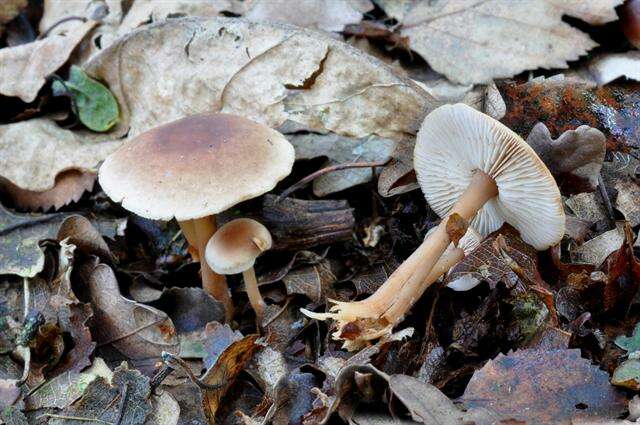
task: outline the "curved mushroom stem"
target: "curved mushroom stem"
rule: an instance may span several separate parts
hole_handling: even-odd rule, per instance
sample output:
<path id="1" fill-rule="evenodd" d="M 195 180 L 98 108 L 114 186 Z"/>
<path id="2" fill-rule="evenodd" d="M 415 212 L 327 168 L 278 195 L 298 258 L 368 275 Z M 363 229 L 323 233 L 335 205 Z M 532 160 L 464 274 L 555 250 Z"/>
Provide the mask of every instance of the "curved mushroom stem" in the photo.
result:
<path id="1" fill-rule="evenodd" d="M 243 272 L 243 276 L 245 284 L 245 289 L 247 293 L 250 303 L 256 314 L 256 321 L 260 330 L 262 327 L 264 316 L 264 311 L 266 306 L 260 293 L 259 290 L 254 268 L 252 267 Z"/>
<path id="2" fill-rule="evenodd" d="M 206 246 L 208 241 L 217 229 L 214 215 L 201 218 L 178 222 L 189 244 L 197 251 L 201 267 L 201 274 L 203 290 L 224 304 L 226 320 L 229 322 L 233 315 L 233 306 L 230 294 L 225 277 L 214 272 L 204 260 Z"/>
<path id="3" fill-rule="evenodd" d="M 350 303 L 338 302 L 324 315 L 312 315 L 316 318 L 323 319 L 331 318 L 338 321 L 338 329 L 333 337 L 337 339 L 345 339 L 342 335 L 346 325 L 359 322 L 359 330 L 355 332 L 349 328 L 348 337 L 344 344 L 345 348 L 356 349 L 360 347 L 368 340 L 376 338 L 387 332 L 390 332 L 393 327 L 410 307 L 409 300 L 412 304 L 433 281 L 431 272 L 440 276 L 439 272 L 447 265 L 443 261 L 437 271 L 433 269 L 451 241 L 447 229 L 448 218 L 455 214 L 468 221 L 482 208 L 484 204 L 498 194 L 498 188 L 492 177 L 477 169 L 466 189 L 451 209 L 449 216 L 442 220 L 435 230 L 398 268 L 376 292 L 365 300 Z M 455 257 L 443 259 L 450 264 Z M 367 328 L 362 330 L 363 325 Z"/>

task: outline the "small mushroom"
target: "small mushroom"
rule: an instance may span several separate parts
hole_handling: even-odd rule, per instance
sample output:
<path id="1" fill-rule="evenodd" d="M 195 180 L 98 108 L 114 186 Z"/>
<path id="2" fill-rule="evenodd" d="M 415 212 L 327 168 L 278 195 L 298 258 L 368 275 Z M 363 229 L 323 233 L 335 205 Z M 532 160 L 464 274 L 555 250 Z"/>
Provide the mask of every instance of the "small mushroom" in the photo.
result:
<path id="1" fill-rule="evenodd" d="M 160 220 L 176 219 L 200 264 L 204 290 L 225 304 L 228 319 L 232 316 L 233 307 L 225 277 L 213 272 L 203 259 L 207 243 L 216 230 L 215 215 L 241 202 L 258 196 L 269 191 L 282 179 L 290 173 L 294 160 L 294 149 L 281 133 L 242 117 L 225 114 L 201 114 L 180 119 L 144 132 L 125 144 L 105 160 L 99 171 L 99 182 L 106 194 L 126 209 L 145 218 Z"/>
<path id="2" fill-rule="evenodd" d="M 224 275 L 243 273 L 245 287 L 250 303 L 256 314 L 257 324 L 261 327 L 264 317 L 265 304 L 260 294 L 253 266 L 257 257 L 272 246 L 271 234 L 265 226 L 255 220 L 246 218 L 239 218 L 231 221 L 223 225 L 211 238 L 207 244 L 205 255 L 206 261 L 214 272 Z"/>
<path id="3" fill-rule="evenodd" d="M 519 230 L 524 241 L 541 250 L 557 243 L 563 237 L 565 220 L 560 193 L 554 179 L 544 164 L 524 140 L 498 121 L 464 104 L 440 106 L 426 117 L 418 133 L 414 154 L 414 167 L 420 185 L 429 204 L 443 219 L 430 236 L 409 256 L 377 291 L 365 300 L 349 303 L 339 303 L 331 308 L 333 317 L 338 320 L 340 328 L 349 322 L 366 320 L 381 328 L 386 328 L 398 319 L 390 312 L 406 285 L 410 288 L 417 287 L 424 282 L 451 241 L 447 228 L 451 218 L 469 222 L 483 236 L 497 229 L 506 221 Z"/>

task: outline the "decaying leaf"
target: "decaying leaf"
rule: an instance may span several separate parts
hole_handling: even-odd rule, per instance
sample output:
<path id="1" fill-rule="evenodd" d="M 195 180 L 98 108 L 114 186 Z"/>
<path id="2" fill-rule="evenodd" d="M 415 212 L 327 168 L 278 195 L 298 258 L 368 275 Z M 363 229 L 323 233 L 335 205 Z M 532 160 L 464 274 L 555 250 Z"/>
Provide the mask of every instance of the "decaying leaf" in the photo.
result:
<path id="1" fill-rule="evenodd" d="M 636 391 L 640 391 L 640 361 L 635 356 L 622 362 L 615 370 L 611 378 L 611 383 L 617 386 L 627 388 Z"/>
<path id="2" fill-rule="evenodd" d="M 607 138 L 607 150 L 627 152 L 632 148 L 640 147 L 640 121 L 634 118 L 640 111 L 640 96 L 639 83 L 613 84 L 598 88 L 583 82 L 569 80 L 560 75 L 545 79 L 537 78 L 523 84 L 512 82 L 500 85 L 500 90 L 507 106 L 507 113 L 501 121 L 524 138 L 538 122 L 543 122 L 553 135 L 559 135 L 566 131 L 575 129 L 577 124 L 584 124 L 602 131 Z"/>
<path id="3" fill-rule="evenodd" d="M 615 340 L 615 344 L 629 353 L 640 351 L 640 322 L 635 327 L 631 336 L 627 337 L 628 336 L 622 335 L 618 336 Z"/>
<path id="4" fill-rule="evenodd" d="M 412 144 L 412 139 L 406 135 L 415 134 L 422 116 L 438 104 L 412 81 L 396 75 L 388 66 L 348 45 L 316 32 L 278 25 L 220 18 L 212 19 L 185 18 L 157 24 L 129 34 L 91 60 L 85 68 L 91 76 L 106 83 L 117 99 L 122 111 L 122 119 L 116 130 L 117 135 L 127 133 L 131 137 L 158 125 L 189 114 L 217 111 L 240 114 L 276 128 L 289 120 L 317 133 L 331 132 L 344 136 L 359 138 L 377 136 Z"/>
<path id="5" fill-rule="evenodd" d="M 608 374 L 581 357 L 579 349 L 542 351 L 536 350 L 522 350 L 506 355 L 500 354 L 475 373 L 467 386 L 463 396 L 463 403 L 467 409 L 483 408 L 492 412 L 502 419 L 510 419 L 535 423 L 570 424 L 573 417 L 577 415 L 595 418 L 615 418 L 626 409 L 624 396 L 611 387 Z"/>
<path id="6" fill-rule="evenodd" d="M 224 306 L 218 301 L 205 292 L 200 288 L 185 288 L 173 287 L 163 291 L 161 296 L 153 305 L 166 313 L 171 319 L 178 333 L 195 331 L 204 329 L 208 322 L 224 321 Z"/>
<path id="7" fill-rule="evenodd" d="M 606 152 L 605 136 L 599 130 L 586 126 L 581 126 L 573 130 L 566 131 L 555 140 L 553 140 L 549 131 L 544 123 L 538 123 L 533 128 L 527 139 L 527 143 L 533 148 L 554 176 L 564 193 L 575 193 L 585 191 L 594 191 L 598 185 L 598 178 Z"/>
<path id="8" fill-rule="evenodd" d="M 99 377 L 111 382 L 113 375 L 112 371 L 108 367 L 101 358 L 96 358 L 92 366 L 88 369 L 80 373 L 71 371 L 65 372 L 46 382 L 29 394 L 25 401 L 26 410 L 36 410 L 44 408 L 65 408 L 82 396 L 89 384 Z"/>
<path id="9" fill-rule="evenodd" d="M 94 379 L 88 386 L 81 399 L 62 411 L 61 418 L 52 418 L 49 423 L 59 425 L 73 423 L 66 418 L 73 417 L 80 417 L 90 422 L 105 423 L 142 424 L 151 411 L 149 378 L 134 369 L 129 369 L 124 362 L 114 371 L 112 379 L 109 381 L 101 377 Z"/>
<path id="10" fill-rule="evenodd" d="M 389 161 L 395 148 L 395 142 L 389 139 L 371 136 L 361 139 L 345 137 L 331 133 L 324 135 L 312 133 L 308 134 L 296 134 L 288 135 L 287 139 L 292 143 L 296 151 L 296 159 L 308 159 L 325 156 L 329 159 L 324 165 L 329 166 L 337 164 L 353 162 L 375 162 L 383 164 Z M 332 172 L 321 176 L 313 181 L 313 191 L 316 196 L 320 197 L 346 189 L 350 187 L 370 181 L 374 175 L 372 168 L 361 168 L 359 169 L 349 169 Z"/>
<path id="11" fill-rule="evenodd" d="M 617 196 L 615 202 L 615 207 L 622 213 L 629 223 L 633 226 L 640 224 L 640 202 L 637 201 L 640 199 L 640 185 L 635 181 L 637 180 L 624 176 L 618 176 L 614 181 L 614 187 L 617 191 Z"/>
<path id="12" fill-rule="evenodd" d="M 233 331 L 229 325 L 216 322 L 208 323 L 205 329 L 205 350 L 207 355 L 203 360 L 203 364 L 207 369 L 213 367 L 217 362 L 219 358 L 230 345 L 237 341 L 242 339 L 243 335 L 238 331 Z"/>
<path id="13" fill-rule="evenodd" d="M 246 369 L 260 385 L 265 392 L 273 399 L 277 383 L 287 374 L 289 369 L 285 358 L 282 352 L 273 349 L 267 346 L 253 356 Z"/>
<path id="14" fill-rule="evenodd" d="M 464 259 L 454 266 L 451 270 L 445 281 L 449 286 L 459 290 L 465 290 L 473 287 L 483 281 L 487 281 L 493 289 L 499 282 L 503 282 L 510 288 L 522 283 L 533 286 L 540 285 L 542 280 L 537 269 L 537 255 L 535 249 L 523 242 L 517 231 L 506 223 L 502 228 L 486 237 L 477 248 L 466 255 Z"/>
<path id="15" fill-rule="evenodd" d="M 299 0 L 295 2 L 284 0 L 253 0 L 252 4 L 244 16 L 248 19 L 254 21 L 272 21 L 292 24 L 300 27 L 320 29 L 327 31 L 342 31 L 346 25 L 358 23 L 362 20 L 363 14 L 374 8 L 369 0 Z"/>
<path id="16" fill-rule="evenodd" d="M 393 375 L 389 377 L 389 387 L 392 392 L 409 410 L 413 420 L 419 422 L 426 424 L 436 423 L 442 425 L 455 424 L 459 424 L 463 416 L 463 414 L 454 404 L 451 400 L 435 387 L 410 376 L 402 375 Z"/>
<path id="17" fill-rule="evenodd" d="M 92 270 L 89 279 L 89 286 L 92 303 L 95 313 L 95 335 L 99 344 L 110 344 L 124 355 L 131 359 L 144 359 L 152 357 L 160 357 L 163 350 L 174 354 L 178 352 L 179 345 L 173 324 L 166 314 L 154 308 L 128 300 L 121 295 L 114 273 L 107 265 L 100 264 Z"/>
<path id="18" fill-rule="evenodd" d="M 336 282 L 337 278 L 332 272 L 328 261 L 324 260 L 317 264 L 290 271 L 283 279 L 288 294 L 299 294 L 307 296 L 313 303 L 320 303 L 326 300 L 327 297 L 335 297 L 335 293 L 331 285 Z"/>
<path id="19" fill-rule="evenodd" d="M 567 61 L 576 60 L 597 45 L 585 34 L 563 22 L 562 18 L 565 14 L 600 24 L 617 19 L 614 8 L 623 2 L 619 0 L 609 0 L 587 4 L 579 1 L 561 2 L 550 0 L 528 0 L 515 3 L 501 0 L 493 0 L 478 2 L 469 0 L 460 2 L 415 2 L 410 4 L 408 11 L 403 11 L 401 20 L 401 35 L 409 37 L 410 46 L 424 58 L 434 70 L 443 74 L 452 81 L 464 84 L 487 82 L 495 78 L 510 77 L 527 69 L 544 68 L 567 68 Z"/>
<path id="20" fill-rule="evenodd" d="M 136 0 L 131 6 L 124 17 L 117 31 L 119 35 L 123 35 L 144 24 L 158 22 L 171 17 L 191 16 L 204 17 L 216 17 L 222 9 L 218 8 L 223 5 L 224 1 L 217 0 L 211 1 L 189 0 L 155 1 L 156 0 Z"/>
<path id="21" fill-rule="evenodd" d="M 73 99 L 73 103 L 79 119 L 86 127 L 95 132 L 104 132 L 109 130 L 117 123 L 119 116 L 119 110 L 118 105 L 112 93 L 103 85 L 99 82 L 88 77 L 84 71 L 78 66 L 72 65 L 69 72 L 69 80 L 64 82 L 57 80 L 52 83 L 52 90 L 54 95 L 69 95 Z"/>
<path id="22" fill-rule="evenodd" d="M 73 169 L 88 172 L 95 172 L 97 165 L 121 144 L 117 141 L 95 142 L 88 140 L 81 140 L 79 136 L 73 132 L 59 127 L 51 120 L 44 118 L 39 118 L 31 120 L 0 126 L 0 176 L 22 189 L 33 191 L 44 191 L 55 187 L 56 177 L 61 172 Z"/>
<path id="23" fill-rule="evenodd" d="M 54 239 L 60 225 L 66 219 L 64 214 L 55 214 L 36 216 L 12 213 L 0 205 L 0 236 L 2 240 L 0 247 L 0 274 L 14 274 L 24 277 L 32 277 L 42 270 L 44 263 L 44 255 L 38 243 L 45 239 Z"/>
<path id="24" fill-rule="evenodd" d="M 589 64 L 588 69 L 591 75 L 599 85 L 605 85 L 619 78 L 623 77 L 637 81 L 640 81 L 640 51 L 630 51 L 625 53 L 609 54 L 597 58 Z"/>
<path id="25" fill-rule="evenodd" d="M 85 172 L 77 170 L 62 171 L 56 176 L 54 187 L 48 190 L 42 191 L 34 191 L 22 189 L 5 179 L 2 189 L 16 206 L 21 209 L 32 211 L 47 211 L 51 209 L 57 210 L 62 207 L 72 202 L 77 202 L 86 191 L 91 191 L 94 185 L 96 178 L 96 174 L 91 172 Z"/>
<path id="26" fill-rule="evenodd" d="M 578 247 L 571 250 L 571 257 L 573 262 L 580 262 L 593 265 L 598 269 L 609 255 L 619 249 L 623 244 L 625 239 L 623 229 L 619 227 L 618 228 L 605 232 L 586 242 Z"/>
<path id="27" fill-rule="evenodd" d="M 584 220 L 591 224 L 607 219 L 607 213 L 600 194 L 596 193 L 580 193 L 569 197 L 566 202 L 566 204 L 574 213 L 578 219 Z"/>
<path id="28" fill-rule="evenodd" d="M 7 96 L 16 96 L 28 103 L 33 101 L 46 81 L 46 77 L 53 73 L 65 63 L 75 48 L 95 25 L 95 21 L 90 20 L 73 26 L 66 35 L 56 34 L 34 42 L 7 48 L 0 49 L 0 71 L 4 77 L 0 81 L 0 94 Z"/>
<path id="29" fill-rule="evenodd" d="M 201 380 L 208 385 L 221 385 L 218 389 L 205 390 L 203 393 L 203 407 L 210 423 L 216 423 L 216 414 L 220 406 L 220 402 L 235 380 L 237 376 L 260 346 L 256 342 L 258 335 L 248 335 L 228 346 L 218 358 L 216 362 L 205 374 Z"/>

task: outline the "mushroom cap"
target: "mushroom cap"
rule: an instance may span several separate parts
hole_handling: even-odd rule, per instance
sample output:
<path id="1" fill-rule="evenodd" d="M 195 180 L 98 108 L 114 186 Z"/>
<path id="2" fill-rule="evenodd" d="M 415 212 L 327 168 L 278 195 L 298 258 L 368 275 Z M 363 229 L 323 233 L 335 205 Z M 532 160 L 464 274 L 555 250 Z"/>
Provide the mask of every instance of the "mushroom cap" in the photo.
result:
<path id="1" fill-rule="evenodd" d="M 272 240 L 270 233 L 264 225 L 252 219 L 242 218 L 230 221 L 217 230 L 206 245 L 205 259 L 214 272 L 225 275 L 240 273 L 253 267 L 256 259 L 261 253 L 271 248 Z"/>
<path id="2" fill-rule="evenodd" d="M 447 215 L 456 201 L 468 186 L 475 171 L 480 170 L 492 177 L 497 185 L 499 194 L 485 204 L 471 221 L 471 225 L 484 236 L 500 228 L 505 221 L 517 228 L 524 240 L 540 251 L 556 243 L 564 236 L 565 217 L 560 192 L 552 175 L 530 146 L 514 132 L 496 120 L 464 104 L 443 105 L 430 113 L 425 119 L 418 133 L 414 153 L 414 166 L 418 181 L 431 208 L 442 217 Z"/>
<path id="3" fill-rule="evenodd" d="M 290 173 L 295 157 L 294 149 L 282 134 L 265 126 L 242 117 L 226 114 L 201 114 L 183 118 L 155 128 L 139 135 L 125 144 L 106 159 L 99 170 L 99 182 L 107 195 L 128 210 L 146 218 L 168 220 L 175 218 L 180 221 L 200 218 L 221 212 L 245 200 L 253 198 L 271 190 L 282 179 Z"/>

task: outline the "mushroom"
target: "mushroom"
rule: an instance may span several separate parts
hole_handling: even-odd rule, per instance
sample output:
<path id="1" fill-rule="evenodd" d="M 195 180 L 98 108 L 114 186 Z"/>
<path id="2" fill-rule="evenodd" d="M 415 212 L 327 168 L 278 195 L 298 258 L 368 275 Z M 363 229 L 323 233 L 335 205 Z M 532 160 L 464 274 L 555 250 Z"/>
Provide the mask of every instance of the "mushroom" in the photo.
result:
<path id="1" fill-rule="evenodd" d="M 337 331 L 333 335 L 334 339 L 341 339 L 345 331 L 350 334 L 351 338 L 345 340 L 343 347 L 351 351 L 363 347 L 369 341 L 391 333 L 392 329 L 401 321 L 413 305 L 428 288 L 470 252 L 478 247 L 482 238 L 473 228 L 469 227 L 466 233 L 460 240 L 457 246 L 451 242 L 423 282 L 415 280 L 401 288 L 400 292 L 394 298 L 393 302 L 389 304 L 388 310 L 379 319 L 380 323 L 370 323 L 370 320 L 355 316 L 348 317 L 344 314 L 334 313 L 317 313 L 304 309 L 300 309 L 304 314 L 312 318 L 322 320 L 332 319 L 338 321 Z M 331 300 L 334 304 L 333 310 L 343 306 L 345 311 L 349 311 L 348 304 L 366 303 L 367 300 L 351 303 Z M 426 235 L 427 239 L 433 234 L 434 228 Z"/>
<path id="2" fill-rule="evenodd" d="M 405 285 L 412 289 L 424 282 L 451 241 L 447 227 L 450 221 L 468 221 L 483 236 L 497 229 L 506 221 L 519 230 L 524 241 L 541 251 L 556 243 L 563 237 L 565 218 L 559 190 L 550 172 L 525 141 L 498 121 L 464 104 L 442 106 L 429 113 L 418 132 L 414 154 L 414 167 L 419 183 L 430 206 L 443 219 L 430 236 L 398 268 L 374 294 L 362 301 L 337 304 L 331 308 L 333 317 L 342 323 L 364 320 L 379 328 L 386 328 L 397 319 L 388 314 Z"/>
<path id="3" fill-rule="evenodd" d="M 225 114 L 201 114 L 183 118 L 144 132 L 125 144 L 106 159 L 99 170 L 99 182 L 106 194 L 116 202 L 120 202 L 124 208 L 145 218 L 160 220 L 176 219 L 184 235 L 201 264 L 201 275 L 204 290 L 226 306 L 227 320 L 232 316 L 232 303 L 225 277 L 213 272 L 204 260 L 206 244 L 216 230 L 215 215 L 241 202 L 258 196 L 271 190 L 282 179 L 290 173 L 294 160 L 294 149 L 281 133 L 242 117 Z"/>
<path id="4" fill-rule="evenodd" d="M 257 257 L 272 246 L 271 234 L 265 226 L 255 220 L 246 218 L 239 218 L 231 221 L 223 225 L 211 238 L 207 244 L 205 255 L 206 261 L 213 271 L 222 275 L 242 273 L 249 301 L 256 314 L 256 319 L 259 328 L 263 324 L 265 304 L 260 294 L 254 269 L 254 264 Z"/>
<path id="5" fill-rule="evenodd" d="M 627 0 L 621 10 L 621 26 L 624 33 L 631 44 L 635 47 L 640 49 L 640 0 Z"/>

